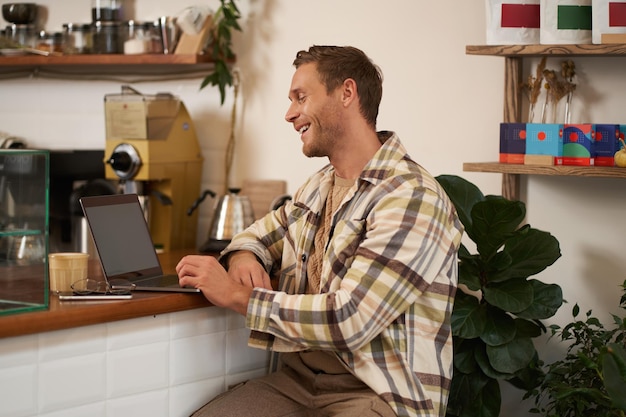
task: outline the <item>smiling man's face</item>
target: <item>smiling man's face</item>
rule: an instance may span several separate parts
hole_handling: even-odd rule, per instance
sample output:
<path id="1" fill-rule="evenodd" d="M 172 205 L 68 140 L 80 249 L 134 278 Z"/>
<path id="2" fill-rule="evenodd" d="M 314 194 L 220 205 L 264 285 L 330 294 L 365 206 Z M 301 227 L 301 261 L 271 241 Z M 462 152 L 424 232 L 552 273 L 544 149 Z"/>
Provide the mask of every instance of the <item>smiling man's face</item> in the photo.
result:
<path id="1" fill-rule="evenodd" d="M 337 138 L 343 134 L 343 127 L 341 121 L 341 115 L 340 88 L 327 95 L 326 88 L 320 80 L 314 63 L 308 63 L 300 66 L 296 71 L 293 77 L 289 93 L 290 105 L 285 117 L 288 122 L 293 124 L 294 128 L 299 132 L 303 143 L 303 153 L 309 157 L 321 157 L 330 156 Z"/>

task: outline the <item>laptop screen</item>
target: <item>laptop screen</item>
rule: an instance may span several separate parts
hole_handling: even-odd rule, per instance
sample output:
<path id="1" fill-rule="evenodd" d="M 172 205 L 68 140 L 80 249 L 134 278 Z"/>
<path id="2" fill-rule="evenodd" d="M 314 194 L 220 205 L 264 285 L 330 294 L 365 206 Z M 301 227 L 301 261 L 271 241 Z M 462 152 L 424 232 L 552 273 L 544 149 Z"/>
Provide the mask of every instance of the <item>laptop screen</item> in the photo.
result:
<path id="1" fill-rule="evenodd" d="M 138 199 L 136 194 L 117 194 L 112 195 L 89 197 L 83 197 L 80 201 L 89 224 L 105 275 L 109 279 L 114 277 L 130 279 L 161 274 L 162 270 Z"/>

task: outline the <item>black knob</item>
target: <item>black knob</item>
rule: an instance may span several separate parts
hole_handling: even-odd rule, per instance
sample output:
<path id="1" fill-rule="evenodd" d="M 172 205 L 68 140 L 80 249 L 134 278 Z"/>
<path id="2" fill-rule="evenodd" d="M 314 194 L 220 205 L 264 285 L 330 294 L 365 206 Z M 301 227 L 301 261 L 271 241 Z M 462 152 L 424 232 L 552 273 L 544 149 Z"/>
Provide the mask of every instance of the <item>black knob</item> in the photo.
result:
<path id="1" fill-rule="evenodd" d="M 125 152 L 114 152 L 109 159 L 108 162 L 114 170 L 119 171 L 128 172 L 131 168 L 133 164 L 133 160 L 129 154 Z"/>

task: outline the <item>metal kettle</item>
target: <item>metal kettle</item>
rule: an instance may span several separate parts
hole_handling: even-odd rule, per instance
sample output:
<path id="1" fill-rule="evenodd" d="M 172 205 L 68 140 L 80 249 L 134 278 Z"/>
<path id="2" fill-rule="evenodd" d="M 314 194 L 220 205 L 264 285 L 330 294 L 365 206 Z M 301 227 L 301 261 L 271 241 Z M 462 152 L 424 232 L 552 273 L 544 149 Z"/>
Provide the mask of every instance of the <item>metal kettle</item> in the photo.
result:
<path id="1" fill-rule="evenodd" d="M 220 252 L 227 246 L 235 235 L 243 231 L 254 222 L 255 218 L 251 202 L 248 197 L 239 194 L 240 188 L 229 188 L 228 193 L 220 197 L 216 203 L 208 239 L 199 249 L 200 253 Z M 217 195 L 211 190 L 205 190 L 201 195 L 188 210 L 186 214 L 191 215 L 208 194 L 214 199 Z M 271 209 L 278 208 L 292 197 L 284 195 L 276 198 L 271 204 Z"/>
<path id="2" fill-rule="evenodd" d="M 239 195 L 240 189 L 234 188 L 229 188 L 228 194 L 221 196 L 215 205 L 214 214 L 209 233 L 209 238 L 199 249 L 200 253 L 214 252 L 218 252 L 224 249 L 235 235 L 243 230 L 254 222 L 254 215 L 251 203 L 248 197 Z M 187 211 L 189 216 L 209 194 L 214 199 L 217 194 L 211 190 L 205 190 L 202 194 Z"/>

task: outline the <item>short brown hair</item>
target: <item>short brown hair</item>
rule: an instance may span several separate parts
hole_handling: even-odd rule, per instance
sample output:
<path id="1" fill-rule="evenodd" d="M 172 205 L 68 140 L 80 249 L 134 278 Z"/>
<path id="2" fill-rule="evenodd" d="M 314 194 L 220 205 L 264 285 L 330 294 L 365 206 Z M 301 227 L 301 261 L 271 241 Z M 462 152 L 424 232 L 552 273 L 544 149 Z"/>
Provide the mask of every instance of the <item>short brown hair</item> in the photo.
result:
<path id="1" fill-rule="evenodd" d="M 353 79 L 356 83 L 360 101 L 360 112 L 369 124 L 375 129 L 380 104 L 382 96 L 382 85 L 383 77 L 380 68 L 371 61 L 364 52 L 354 47 L 324 46 L 312 46 L 307 51 L 303 50 L 298 52 L 293 64 L 297 68 L 306 63 L 315 63 L 321 81 L 325 86 L 328 93 L 333 91 L 349 78 Z"/>

